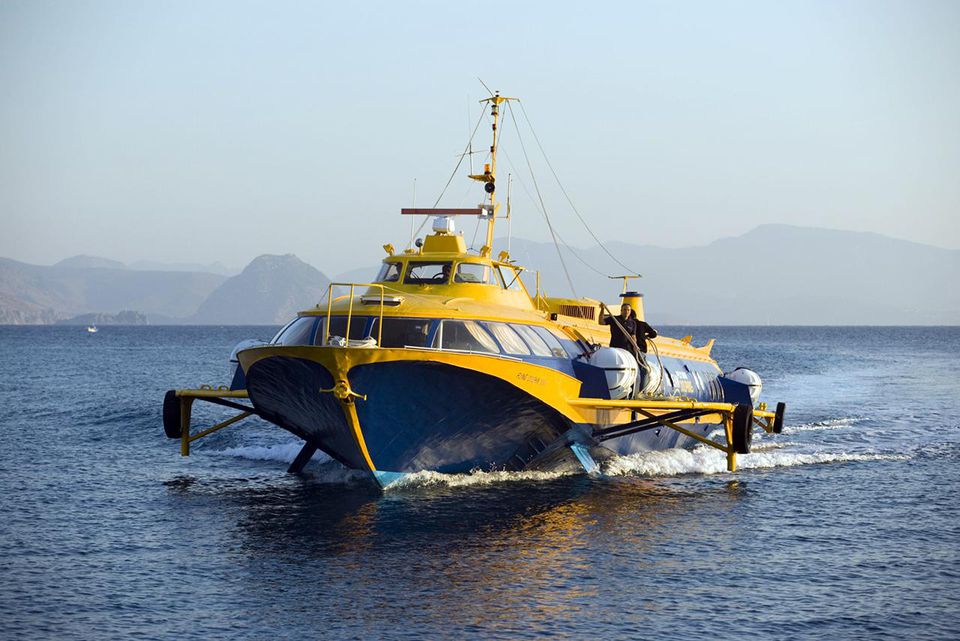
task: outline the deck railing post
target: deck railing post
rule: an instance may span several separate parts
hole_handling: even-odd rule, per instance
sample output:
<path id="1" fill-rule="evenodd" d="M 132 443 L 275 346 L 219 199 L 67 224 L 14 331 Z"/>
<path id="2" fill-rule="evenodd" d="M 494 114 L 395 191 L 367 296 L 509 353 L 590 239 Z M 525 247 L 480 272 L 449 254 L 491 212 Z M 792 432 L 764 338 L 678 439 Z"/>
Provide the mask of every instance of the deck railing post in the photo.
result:
<path id="1" fill-rule="evenodd" d="M 350 332 L 351 326 L 353 305 L 354 295 L 354 283 L 349 285 L 350 288 L 348 310 L 346 329 L 346 336 L 344 337 L 346 342 L 346 346 L 349 346 L 350 340 Z"/>
<path id="2" fill-rule="evenodd" d="M 385 290 L 383 285 L 379 285 L 380 293 L 380 315 L 378 327 L 378 332 L 377 347 L 382 347 L 382 341 L 383 317 L 384 312 Z"/>
<path id="3" fill-rule="evenodd" d="M 327 314 L 326 321 L 324 325 L 324 338 L 322 346 L 326 346 L 329 341 L 329 333 L 331 321 L 331 317 L 333 297 L 333 293 L 334 283 L 330 283 L 328 286 L 328 292 L 327 296 L 328 300 Z"/>

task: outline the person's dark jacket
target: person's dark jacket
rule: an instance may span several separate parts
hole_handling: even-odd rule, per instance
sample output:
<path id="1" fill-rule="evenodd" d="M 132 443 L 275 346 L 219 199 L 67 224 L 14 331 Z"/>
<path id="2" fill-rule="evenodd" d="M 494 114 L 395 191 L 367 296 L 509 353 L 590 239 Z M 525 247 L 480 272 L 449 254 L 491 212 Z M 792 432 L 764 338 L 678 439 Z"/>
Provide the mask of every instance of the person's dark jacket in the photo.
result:
<path id="1" fill-rule="evenodd" d="M 603 318 L 602 323 L 611 326 L 611 339 L 610 346 L 625 349 L 635 354 L 635 349 L 623 331 L 620 326 L 634 338 L 641 353 L 647 353 L 647 340 L 657 336 L 657 332 L 648 324 L 644 321 L 637 319 L 635 313 L 632 313 L 630 318 L 616 317 L 616 322 L 609 316 Z"/>

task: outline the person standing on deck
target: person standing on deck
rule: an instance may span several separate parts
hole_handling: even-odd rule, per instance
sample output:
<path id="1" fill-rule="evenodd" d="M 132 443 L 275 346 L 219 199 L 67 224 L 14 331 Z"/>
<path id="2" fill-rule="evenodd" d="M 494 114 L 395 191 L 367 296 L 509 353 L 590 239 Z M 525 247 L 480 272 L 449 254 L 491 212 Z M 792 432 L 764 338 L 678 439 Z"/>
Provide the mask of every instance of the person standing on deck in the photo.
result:
<path id="1" fill-rule="evenodd" d="M 620 310 L 620 315 L 615 319 L 611 316 L 604 317 L 601 322 L 610 326 L 611 332 L 610 346 L 624 349 L 632 353 L 642 367 L 645 363 L 640 357 L 638 351 L 645 354 L 647 350 L 647 339 L 656 338 L 657 332 L 647 323 L 637 318 L 634 310 L 627 304 L 622 304 Z"/>

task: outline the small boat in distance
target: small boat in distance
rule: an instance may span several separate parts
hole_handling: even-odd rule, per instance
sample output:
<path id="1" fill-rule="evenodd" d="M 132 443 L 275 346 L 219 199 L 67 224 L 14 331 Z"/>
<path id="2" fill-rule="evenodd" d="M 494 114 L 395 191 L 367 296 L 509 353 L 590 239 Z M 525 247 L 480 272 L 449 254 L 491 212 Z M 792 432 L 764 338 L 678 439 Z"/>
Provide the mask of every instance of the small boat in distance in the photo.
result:
<path id="1" fill-rule="evenodd" d="M 95 324 L 90 324 L 92 325 L 87 326 L 86 331 L 89 333 L 97 333 L 98 329 Z"/>
<path id="2" fill-rule="evenodd" d="M 180 440 L 181 453 L 189 456 L 191 443 L 254 414 L 303 439 L 304 445 L 288 471 L 299 473 L 318 449 L 351 469 L 365 470 L 384 488 L 415 472 L 466 473 L 476 470 L 578 470 L 595 475 L 605 459 L 647 451 L 704 445 L 724 452 L 730 472 L 736 469 L 736 455 L 749 452 L 754 428 L 778 434 L 783 426 L 785 404 L 770 412 L 760 400 L 760 376 L 745 368 L 723 371 L 710 354 L 714 340 L 694 347 L 691 337 L 651 339 L 649 355 L 631 338 L 633 351 L 610 346 L 612 325 L 628 336 L 623 323 L 597 298 L 549 297 L 507 250 L 494 251 L 495 220 L 510 217 L 497 200 L 497 157 L 501 106 L 515 100 L 496 93 L 480 102 L 488 106 L 493 138 L 482 173 L 468 175 L 482 187 L 480 206 L 464 209 L 402 209 L 404 215 L 433 217 L 432 232 L 399 252 L 389 243 L 379 273 L 368 283 L 330 283 L 325 301 L 301 312 L 268 343 L 248 340 L 236 346 L 230 360 L 235 366 L 231 387 L 168 390 L 163 402 L 163 423 L 166 436 Z M 194 434 L 191 429 L 191 407 L 198 400 L 238 410 L 239 414 Z M 460 216 L 486 223 L 485 241 L 479 250 L 470 250 L 454 222 Z M 643 295 L 629 289 L 626 275 L 616 308 L 624 315 L 644 321 Z"/>

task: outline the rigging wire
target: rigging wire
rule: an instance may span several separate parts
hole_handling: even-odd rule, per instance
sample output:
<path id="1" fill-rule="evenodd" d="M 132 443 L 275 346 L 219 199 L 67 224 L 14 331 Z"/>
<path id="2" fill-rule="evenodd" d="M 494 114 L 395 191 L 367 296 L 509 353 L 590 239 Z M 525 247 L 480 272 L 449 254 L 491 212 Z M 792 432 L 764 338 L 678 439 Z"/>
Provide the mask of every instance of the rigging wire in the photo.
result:
<path id="1" fill-rule="evenodd" d="M 567 281 L 575 297 L 579 297 L 576 290 L 557 241 L 557 235 L 547 213 L 545 205 L 534 174 L 532 168 L 519 128 L 517 128 L 517 134 L 528 168 L 530 172 L 532 181 L 538 197 L 546 223 L 550 232 Z M 512 114 L 512 107 L 510 102 L 506 102 L 508 109 L 515 120 L 515 115 Z"/>
<path id="2" fill-rule="evenodd" d="M 614 256 L 599 239 L 594 233 L 576 207 L 561 182 L 557 173 L 550 162 L 536 133 L 525 110 L 524 103 L 518 99 L 522 114 L 536 142 L 539 149 L 565 198 L 584 227 L 601 248 L 612 260 L 632 274 L 640 274 L 623 263 Z"/>
<path id="3" fill-rule="evenodd" d="M 576 251 L 572 248 L 558 232 L 557 237 L 566 250 L 576 258 L 581 263 L 596 274 L 609 278 L 609 275 L 593 266 L 588 262 Z M 524 181 L 518 175 L 517 179 L 527 196 L 534 205 L 537 210 L 543 213 Z M 505 148 L 502 151 L 508 162 L 515 172 L 517 171 L 516 165 Z"/>
<path id="4" fill-rule="evenodd" d="M 471 241 L 469 248 L 470 250 L 474 250 L 474 246 L 475 242 L 480 226 L 481 221 L 478 215 L 477 221 L 473 235 Z"/>

